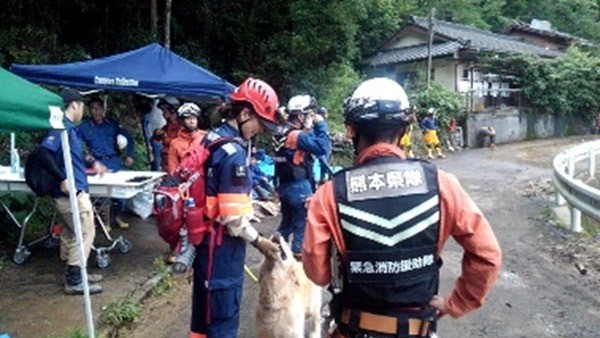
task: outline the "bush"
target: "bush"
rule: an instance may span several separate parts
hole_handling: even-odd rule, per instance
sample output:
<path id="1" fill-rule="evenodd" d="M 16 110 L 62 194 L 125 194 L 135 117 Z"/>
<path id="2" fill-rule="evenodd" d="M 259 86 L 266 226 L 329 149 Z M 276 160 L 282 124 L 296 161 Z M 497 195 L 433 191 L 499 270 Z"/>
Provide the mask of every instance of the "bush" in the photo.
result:
<path id="1" fill-rule="evenodd" d="M 140 317 L 141 313 L 140 304 L 129 298 L 118 298 L 115 302 L 111 303 L 101 315 L 100 321 L 102 325 L 117 329 L 131 323 L 135 320 Z"/>
<path id="2" fill-rule="evenodd" d="M 591 121 L 600 110 L 600 58 L 572 47 L 564 57 L 553 59 L 538 59 L 531 57 L 515 57 L 513 64 L 520 65 L 515 71 L 521 79 L 523 96 L 530 106 L 541 112 L 572 117 L 578 117 L 585 121 Z"/>
<path id="3" fill-rule="evenodd" d="M 436 109 L 438 118 L 442 126 L 447 124 L 451 118 L 458 120 L 464 115 L 462 100 L 462 96 L 458 93 L 447 90 L 440 84 L 433 82 L 429 88 L 425 88 L 423 85 L 418 85 L 416 90 L 409 94 L 411 106 L 418 107 L 418 118 L 420 119 L 424 118 L 427 112 L 428 108 L 432 107 Z"/>

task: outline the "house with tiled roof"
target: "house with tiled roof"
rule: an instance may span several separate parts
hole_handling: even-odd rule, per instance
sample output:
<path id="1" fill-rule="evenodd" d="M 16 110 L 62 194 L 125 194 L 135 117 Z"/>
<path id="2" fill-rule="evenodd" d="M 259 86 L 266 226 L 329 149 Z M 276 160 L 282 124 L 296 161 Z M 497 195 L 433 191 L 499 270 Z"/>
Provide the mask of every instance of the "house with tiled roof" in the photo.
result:
<path id="1" fill-rule="evenodd" d="M 512 76 L 492 74 L 487 70 L 478 68 L 478 65 L 487 64 L 490 59 L 500 59 L 509 55 L 526 54 L 544 58 L 554 58 L 564 55 L 563 51 L 536 45 L 518 37 L 499 34 L 465 25 L 437 20 L 433 20 L 432 69 L 432 78 L 448 89 L 463 93 L 467 96 L 467 111 L 479 111 L 494 107 L 519 105 L 519 90 Z M 429 19 L 412 16 L 403 27 L 388 40 L 381 45 L 377 52 L 364 60 L 362 64 L 363 70 L 369 76 L 386 76 L 404 84 L 409 81 L 419 67 L 426 68 L 428 56 Z"/>
<path id="2" fill-rule="evenodd" d="M 530 24 L 518 21 L 504 29 L 502 33 L 512 37 L 516 37 L 522 39 L 522 40 L 548 49 L 566 51 L 569 47 L 576 46 L 585 48 L 594 46 L 594 43 L 586 39 L 569 34 L 554 29 L 549 21 L 543 20 L 533 19 Z"/>

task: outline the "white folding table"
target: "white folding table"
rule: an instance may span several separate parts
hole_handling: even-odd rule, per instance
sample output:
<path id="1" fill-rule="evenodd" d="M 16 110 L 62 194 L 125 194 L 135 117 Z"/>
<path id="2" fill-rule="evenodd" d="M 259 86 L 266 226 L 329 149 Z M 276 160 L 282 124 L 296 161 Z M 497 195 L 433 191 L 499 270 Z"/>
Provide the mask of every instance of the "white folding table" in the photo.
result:
<path id="1" fill-rule="evenodd" d="M 151 192 L 156 184 L 166 174 L 162 172 L 141 171 L 120 171 L 107 173 L 102 176 L 98 175 L 88 176 L 89 190 L 90 195 L 93 199 L 110 198 L 129 199 L 140 193 L 146 193 Z M 20 229 L 19 241 L 12 260 L 17 264 L 23 264 L 30 254 L 28 247 L 43 241 L 50 247 L 56 245 L 57 235 L 52 233 L 51 228 L 46 236 L 24 244 L 24 236 L 27 224 L 33 215 L 38 209 L 39 202 L 36 196 L 31 210 L 21 223 L 6 203 L 0 199 L 0 204 L 12 220 Z M 131 249 L 131 243 L 121 235 L 113 240 L 108 232 L 104 223 L 98 212 L 94 210 L 95 217 L 103 230 L 105 236 L 112 244 L 107 247 L 94 247 L 96 254 L 96 262 L 99 267 L 104 268 L 110 264 L 110 258 L 108 252 L 118 246 L 121 253 L 128 253 Z M 10 173 L 10 167 L 0 166 L 0 195 L 9 195 L 13 193 L 21 193 L 34 194 L 26 184 L 22 173 Z M 53 226 L 56 214 L 54 215 L 51 224 Z"/>

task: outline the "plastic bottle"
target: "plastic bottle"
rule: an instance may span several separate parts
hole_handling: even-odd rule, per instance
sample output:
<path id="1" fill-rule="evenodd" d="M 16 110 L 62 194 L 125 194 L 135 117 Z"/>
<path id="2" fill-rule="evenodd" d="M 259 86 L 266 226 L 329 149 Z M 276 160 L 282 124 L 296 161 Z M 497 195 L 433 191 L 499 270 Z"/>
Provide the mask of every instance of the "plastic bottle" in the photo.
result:
<path id="1" fill-rule="evenodd" d="M 188 247 L 188 234 L 187 227 L 182 227 L 179 232 L 181 249 L 180 250 L 181 254 L 187 251 Z M 195 200 L 192 198 L 187 198 L 184 203 L 185 209 L 188 210 L 195 207 Z"/>
<path id="2" fill-rule="evenodd" d="M 19 173 L 20 165 L 20 159 L 17 151 L 16 149 L 12 151 L 11 158 L 11 173 Z"/>
<path id="3" fill-rule="evenodd" d="M 180 252 L 183 253 L 187 251 L 188 245 L 188 234 L 187 229 L 186 227 L 182 227 L 179 232 L 180 240 Z"/>
<path id="4" fill-rule="evenodd" d="M 11 135 L 11 173 L 19 173 L 20 167 L 20 160 L 18 152 L 16 148 L 15 147 L 15 137 L 13 132 Z"/>
<path id="5" fill-rule="evenodd" d="M 195 206 L 195 202 L 194 198 L 187 198 L 185 201 L 185 207 L 189 208 L 188 209 L 196 207 Z"/>

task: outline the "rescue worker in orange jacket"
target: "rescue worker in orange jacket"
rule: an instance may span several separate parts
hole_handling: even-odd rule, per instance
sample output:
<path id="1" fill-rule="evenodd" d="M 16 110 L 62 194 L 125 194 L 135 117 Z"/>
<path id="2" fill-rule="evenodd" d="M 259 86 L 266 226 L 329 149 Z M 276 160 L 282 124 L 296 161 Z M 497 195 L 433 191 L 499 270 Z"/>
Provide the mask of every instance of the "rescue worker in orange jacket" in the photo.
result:
<path id="1" fill-rule="evenodd" d="M 247 143 L 255 136 L 266 130 L 275 132 L 278 128 L 276 111 L 278 106 L 278 98 L 276 92 L 266 83 L 258 79 L 248 78 L 230 96 L 232 103 L 231 109 L 224 113 L 225 122 L 205 136 L 204 141 L 206 145 L 229 140 L 214 150 L 206 164 L 206 196 L 205 215 L 217 223 L 212 227 L 214 235 L 204 236 L 204 240 L 196 247 L 196 258 L 194 262 L 194 278 L 190 338 L 233 338 L 237 336 L 240 317 L 240 308 L 243 286 L 246 243 L 250 243 L 265 255 L 279 255 L 279 246 L 260 235 L 250 222 L 249 218 L 252 213 L 251 193 L 253 185 L 248 166 Z"/>
<path id="2" fill-rule="evenodd" d="M 180 106 L 180 102 L 176 97 L 168 96 L 158 102 L 158 107 L 163 111 L 163 115 L 167 123 L 162 129 L 158 129 L 154 132 L 153 139 L 157 142 L 162 142 L 163 146 L 162 151 L 162 171 L 169 172 L 168 156 L 171 142 L 178 136 L 179 132 L 183 127 L 178 118 L 177 110 Z"/>
<path id="3" fill-rule="evenodd" d="M 496 238 L 489 223 L 455 178 L 427 162 L 405 160 L 405 155 L 396 145 L 410 121 L 404 111 L 408 106 L 408 100 L 402 87 L 392 80 L 377 78 L 363 82 L 347 101 L 344 110 L 347 135 L 352 138 L 356 153 L 356 166 L 336 174 L 333 180 L 321 186 L 310 202 L 302 256 L 303 265 L 308 277 L 317 284 L 323 286 L 330 284 L 333 292 L 332 310 L 337 326 L 331 337 L 434 337 L 436 320 L 446 314 L 458 318 L 480 307 L 497 278 L 501 262 L 501 252 Z M 443 246 L 450 235 L 463 247 L 462 272 L 450 294 L 443 297 L 438 295 L 439 271 Z"/>
<path id="4" fill-rule="evenodd" d="M 203 130 L 198 129 L 198 120 L 201 110 L 195 103 L 186 103 L 178 108 L 178 117 L 183 127 L 178 133 L 178 137 L 171 141 L 169 148 L 168 161 L 168 172 L 172 175 L 188 151 L 195 148 L 200 144 L 207 132 Z"/>

